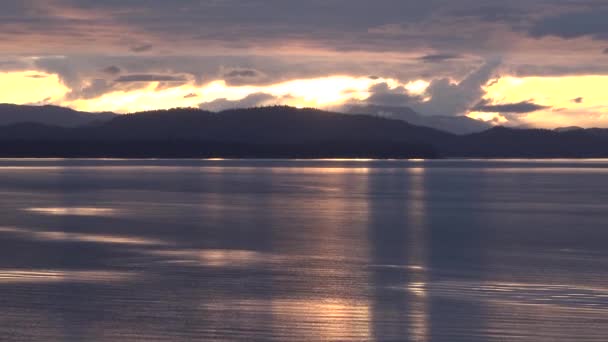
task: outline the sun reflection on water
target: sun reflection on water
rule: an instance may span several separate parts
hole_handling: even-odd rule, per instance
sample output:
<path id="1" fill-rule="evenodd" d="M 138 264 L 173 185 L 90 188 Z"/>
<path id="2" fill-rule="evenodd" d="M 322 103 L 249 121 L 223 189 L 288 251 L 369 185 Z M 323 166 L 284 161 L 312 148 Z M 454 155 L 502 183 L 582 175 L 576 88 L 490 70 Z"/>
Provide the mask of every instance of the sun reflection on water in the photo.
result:
<path id="1" fill-rule="evenodd" d="M 106 208 L 84 207 L 36 207 L 34 208 L 29 208 L 23 209 L 26 211 L 45 215 L 68 216 L 114 216 L 118 212 L 116 209 Z"/>
<path id="2" fill-rule="evenodd" d="M 51 283 L 66 282 L 89 283 L 113 283 L 133 280 L 138 277 L 138 273 L 130 272 L 106 271 L 94 270 L 79 271 L 67 270 L 4 270 L 0 269 L 0 284 L 29 283 Z"/>

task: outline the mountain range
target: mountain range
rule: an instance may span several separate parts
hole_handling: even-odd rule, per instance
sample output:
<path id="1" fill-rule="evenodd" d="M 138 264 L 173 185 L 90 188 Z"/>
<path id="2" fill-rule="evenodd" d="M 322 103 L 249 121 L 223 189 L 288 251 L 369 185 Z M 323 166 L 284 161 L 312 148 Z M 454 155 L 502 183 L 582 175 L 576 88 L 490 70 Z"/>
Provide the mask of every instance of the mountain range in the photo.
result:
<path id="1" fill-rule="evenodd" d="M 352 157 L 380 158 L 493 157 L 515 158 L 596 157 L 608 157 L 608 129 L 584 129 L 576 127 L 554 130 L 491 127 L 471 133 L 458 134 L 431 127 L 426 127 L 406 122 L 407 117 L 416 122 L 416 113 L 392 107 L 392 115 L 378 115 L 378 112 L 366 113 L 363 107 L 351 109 L 350 114 L 329 112 L 315 109 L 299 109 L 283 106 L 228 110 L 218 113 L 195 109 L 174 109 L 119 115 L 109 113 L 91 114 L 53 106 L 38 107 L 2 105 L 0 109 L 0 123 L 9 122 L 0 126 L 0 157 L 194 157 L 319 158 Z M 21 120 L 13 114 L 4 116 L 5 107 L 12 113 L 25 112 Z M 450 125 L 472 119 L 446 120 Z M 376 107 L 367 109 L 386 110 L 391 108 Z M 43 115 L 43 120 L 34 120 Z"/>
<path id="2" fill-rule="evenodd" d="M 40 106 L 22 105 L 4 104 L 0 104 L 0 126 L 26 122 L 65 127 L 74 127 L 97 123 L 110 120 L 118 115 L 109 112 L 103 113 L 93 113 L 76 111 L 69 108 L 48 105 Z"/>

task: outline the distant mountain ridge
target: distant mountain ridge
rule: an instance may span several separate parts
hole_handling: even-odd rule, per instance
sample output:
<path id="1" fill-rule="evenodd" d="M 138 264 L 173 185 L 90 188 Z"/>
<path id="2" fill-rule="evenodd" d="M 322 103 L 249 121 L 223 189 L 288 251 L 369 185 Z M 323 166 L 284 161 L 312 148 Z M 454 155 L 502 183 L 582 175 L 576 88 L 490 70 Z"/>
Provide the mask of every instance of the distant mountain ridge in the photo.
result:
<path id="1" fill-rule="evenodd" d="M 105 113 L 93 113 L 76 111 L 68 108 L 48 105 L 42 106 L 19 105 L 9 104 L 0 104 L 0 125 L 9 125 L 19 123 L 34 123 L 57 126 L 68 127 L 74 127 L 92 124 L 109 120 L 117 116 L 117 114 L 107 112 Z"/>
<path id="2" fill-rule="evenodd" d="M 468 134 L 480 132 L 492 128 L 491 124 L 464 116 L 436 116 L 422 115 L 408 107 L 399 107 L 372 105 L 359 106 L 354 105 L 347 108 L 347 113 L 354 114 L 365 114 L 401 120 L 405 121 L 413 125 L 423 126 L 445 131 L 456 134 Z"/>
<path id="3" fill-rule="evenodd" d="M 608 129 L 576 129 L 556 130 L 495 127 L 476 133 L 459 135 L 432 128 L 413 125 L 404 121 L 373 115 L 336 113 L 313 109 L 299 109 L 283 106 L 229 110 L 217 113 L 196 109 L 172 109 L 114 116 L 110 119 L 76 127 L 51 126 L 39 123 L 22 123 L 0 126 L 0 157 L 173 157 L 298 158 L 363 157 L 368 158 L 425 158 L 448 157 L 503 158 L 576 158 L 608 157 Z"/>

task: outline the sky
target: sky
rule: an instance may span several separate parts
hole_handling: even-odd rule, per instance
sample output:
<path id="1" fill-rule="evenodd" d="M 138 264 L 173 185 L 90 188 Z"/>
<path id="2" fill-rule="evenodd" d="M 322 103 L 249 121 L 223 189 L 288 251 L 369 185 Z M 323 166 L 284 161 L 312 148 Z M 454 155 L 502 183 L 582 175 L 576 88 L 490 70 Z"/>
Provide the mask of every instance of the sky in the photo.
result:
<path id="1" fill-rule="evenodd" d="M 408 106 L 424 115 L 466 116 L 505 125 L 554 128 L 563 126 L 608 127 L 608 23 L 608 0 L 206 0 L 3 0 L 0 7 L 0 103 L 64 105 L 82 111 L 111 111 L 122 113 L 179 107 L 197 107 L 208 110 L 281 104 L 336 110 L 352 105 Z"/>

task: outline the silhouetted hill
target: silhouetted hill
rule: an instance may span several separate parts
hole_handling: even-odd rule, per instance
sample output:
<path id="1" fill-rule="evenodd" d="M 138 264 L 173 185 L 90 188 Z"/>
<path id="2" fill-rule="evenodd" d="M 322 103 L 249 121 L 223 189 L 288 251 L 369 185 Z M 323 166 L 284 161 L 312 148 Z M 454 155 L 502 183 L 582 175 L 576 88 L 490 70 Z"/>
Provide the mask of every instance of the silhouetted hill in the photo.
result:
<path id="1" fill-rule="evenodd" d="M 368 105 L 364 106 L 351 106 L 346 110 L 351 114 L 365 114 L 406 121 L 413 125 L 428 127 L 456 134 L 467 134 L 479 132 L 486 130 L 492 127 L 490 124 L 464 116 L 434 116 L 422 115 L 407 107 L 397 107 L 373 105 Z"/>
<path id="2" fill-rule="evenodd" d="M 0 125 L 8 125 L 18 123 L 35 123 L 58 126 L 69 127 L 73 127 L 91 124 L 98 122 L 106 121 L 116 116 L 116 114 L 110 113 L 90 113 L 77 111 L 67 108 L 47 105 L 45 106 L 28 106 L 8 104 L 0 104 Z"/>
<path id="3" fill-rule="evenodd" d="M 457 135 L 426 127 L 415 126 L 403 121 L 376 116 L 334 113 L 313 109 L 299 109 L 281 106 L 231 110 L 216 113 L 195 109 L 178 109 L 121 115 L 102 123 L 78 127 L 61 127 L 32 123 L 23 123 L 0 127 L 0 157 L 213 157 L 314 158 L 355 157 L 378 158 L 422 158 L 445 157 L 511 158 L 608 157 L 608 130 L 600 128 L 561 130 L 525 129 L 495 127 L 475 134 Z"/>
<path id="4" fill-rule="evenodd" d="M 348 115 L 312 109 L 299 109 L 283 106 L 230 110 L 216 113 L 195 109 L 176 109 L 168 111 L 156 111 L 120 116 L 100 126 L 96 129 L 91 129 L 87 135 L 100 138 L 111 137 L 115 139 L 200 139 L 217 141 L 257 143 L 275 143 L 286 144 L 333 140 L 388 141 L 415 142 L 451 138 L 451 134 L 428 128 L 414 126 L 405 122 L 363 115 Z"/>
<path id="5" fill-rule="evenodd" d="M 377 157 L 381 158 L 436 157 L 436 150 L 424 141 L 448 141 L 456 136 L 429 128 L 414 126 L 402 121 L 362 115 L 350 115 L 327 112 L 313 109 L 299 109 L 288 107 L 272 107 L 232 110 L 216 113 L 195 109 L 180 109 L 146 112 L 119 116 L 99 125 L 75 128 L 62 128 L 29 124 L 0 128 L 0 140 L 4 141 L 5 148 L 0 150 L 5 156 L 23 146 L 16 155 L 34 156 L 38 151 L 41 155 L 66 156 L 157 156 L 202 157 L 207 156 L 230 157 Z"/>
<path id="6" fill-rule="evenodd" d="M 608 135 L 597 134 L 590 130 L 576 130 L 561 132 L 553 130 L 537 129 L 517 129 L 502 127 L 495 127 L 486 131 L 459 137 L 456 144 L 437 147 L 443 155 L 462 157 L 501 158 L 551 158 L 608 157 Z"/>
<path id="7" fill-rule="evenodd" d="M 559 127 L 554 129 L 554 131 L 561 132 L 566 132 L 570 131 L 583 130 L 584 128 L 576 126 L 570 126 L 566 127 Z"/>

